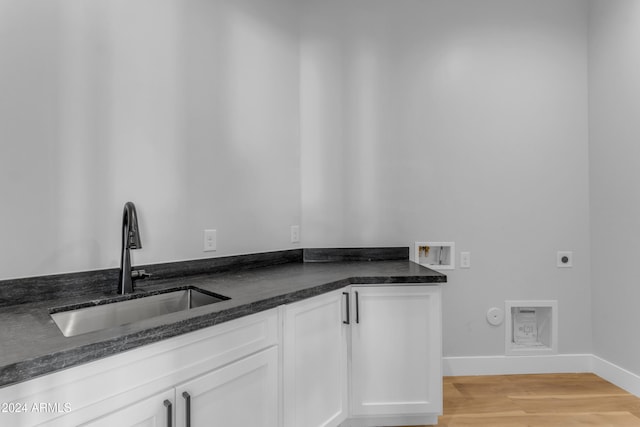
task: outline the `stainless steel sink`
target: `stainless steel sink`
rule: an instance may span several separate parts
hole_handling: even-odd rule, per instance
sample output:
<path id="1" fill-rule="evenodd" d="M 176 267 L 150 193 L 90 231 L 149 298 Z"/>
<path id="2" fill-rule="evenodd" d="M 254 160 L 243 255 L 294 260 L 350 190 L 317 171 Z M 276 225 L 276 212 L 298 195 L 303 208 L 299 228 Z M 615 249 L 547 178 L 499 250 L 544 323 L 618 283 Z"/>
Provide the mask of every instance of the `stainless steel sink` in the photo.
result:
<path id="1" fill-rule="evenodd" d="M 85 306 L 69 309 L 51 309 L 50 315 L 64 336 L 68 337 L 130 323 L 167 314 L 186 310 L 227 300 L 227 297 L 193 287 L 186 287 L 177 289 L 171 289 L 148 295 L 140 294 L 133 294 L 125 300 L 120 300 L 100 305 L 89 303 Z"/>

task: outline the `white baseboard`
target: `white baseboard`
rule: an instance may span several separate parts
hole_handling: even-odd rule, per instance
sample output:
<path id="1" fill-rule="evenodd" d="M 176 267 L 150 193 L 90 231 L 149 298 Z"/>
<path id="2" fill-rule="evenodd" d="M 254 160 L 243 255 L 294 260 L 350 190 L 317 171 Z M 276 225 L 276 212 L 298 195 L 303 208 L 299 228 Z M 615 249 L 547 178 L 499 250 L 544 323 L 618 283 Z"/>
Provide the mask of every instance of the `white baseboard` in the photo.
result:
<path id="1" fill-rule="evenodd" d="M 466 357 L 443 357 L 443 376 L 505 375 L 516 374 L 565 373 L 577 373 L 586 372 L 593 373 L 640 398 L 640 376 L 622 368 L 599 357 L 591 354 L 563 354 L 559 355 L 519 356 L 488 356 Z"/>
<path id="2" fill-rule="evenodd" d="M 604 379 L 633 394 L 640 397 L 640 376 L 607 361 L 597 356 L 593 355 L 593 368 L 592 372 Z"/>
<path id="3" fill-rule="evenodd" d="M 560 355 L 518 356 L 490 356 L 468 357 L 443 357 L 443 372 L 445 376 L 490 375 L 553 373 L 586 372 L 592 372 L 592 354 L 564 354 Z"/>

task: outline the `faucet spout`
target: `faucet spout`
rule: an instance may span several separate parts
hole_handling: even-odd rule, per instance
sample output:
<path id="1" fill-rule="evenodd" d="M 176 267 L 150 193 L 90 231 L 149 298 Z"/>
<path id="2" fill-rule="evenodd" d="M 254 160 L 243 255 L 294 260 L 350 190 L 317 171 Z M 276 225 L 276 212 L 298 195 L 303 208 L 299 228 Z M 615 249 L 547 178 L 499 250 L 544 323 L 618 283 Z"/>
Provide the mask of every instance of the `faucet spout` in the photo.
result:
<path id="1" fill-rule="evenodd" d="M 127 202 L 124 206 L 122 224 L 122 242 L 121 261 L 118 290 L 118 294 L 123 294 L 132 293 L 134 289 L 133 282 L 130 249 L 142 249 L 135 205 L 131 202 Z M 144 278 L 148 276 L 142 271 L 136 271 L 136 277 Z"/>

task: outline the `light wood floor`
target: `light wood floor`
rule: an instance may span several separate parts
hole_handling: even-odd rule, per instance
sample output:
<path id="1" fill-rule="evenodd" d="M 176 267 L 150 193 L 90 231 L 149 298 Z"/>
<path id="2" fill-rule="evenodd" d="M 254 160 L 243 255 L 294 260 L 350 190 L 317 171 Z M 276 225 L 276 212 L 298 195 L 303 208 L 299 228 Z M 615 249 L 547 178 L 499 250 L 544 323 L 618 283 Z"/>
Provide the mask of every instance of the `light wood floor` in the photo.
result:
<path id="1" fill-rule="evenodd" d="M 444 377 L 444 415 L 440 417 L 438 427 L 451 426 L 523 427 L 612 426 L 640 426 L 640 399 L 593 374 L 545 374 L 537 375 L 482 376 L 474 377 Z"/>

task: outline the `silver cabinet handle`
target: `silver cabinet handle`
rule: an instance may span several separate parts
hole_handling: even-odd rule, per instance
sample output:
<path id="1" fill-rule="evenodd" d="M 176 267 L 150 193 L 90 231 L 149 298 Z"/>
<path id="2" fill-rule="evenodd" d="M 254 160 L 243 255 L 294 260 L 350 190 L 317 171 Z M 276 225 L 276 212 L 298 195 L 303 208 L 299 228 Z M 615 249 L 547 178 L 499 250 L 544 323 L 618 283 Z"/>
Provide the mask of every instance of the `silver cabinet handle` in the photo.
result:
<path id="1" fill-rule="evenodd" d="M 164 400 L 164 406 L 166 407 L 166 411 L 167 423 L 166 422 L 167 427 L 172 427 L 172 405 L 171 401 L 167 400 Z"/>
<path id="2" fill-rule="evenodd" d="M 186 404 L 185 412 L 186 416 L 185 417 L 185 426 L 187 427 L 191 427 L 191 397 L 189 393 L 183 391 L 182 395 L 185 400 L 185 406 Z"/>
<path id="3" fill-rule="evenodd" d="M 344 292 L 342 293 L 345 297 L 346 295 L 346 321 L 342 320 L 344 321 L 341 323 L 348 325 L 350 324 L 350 293 L 348 292 Z"/>

